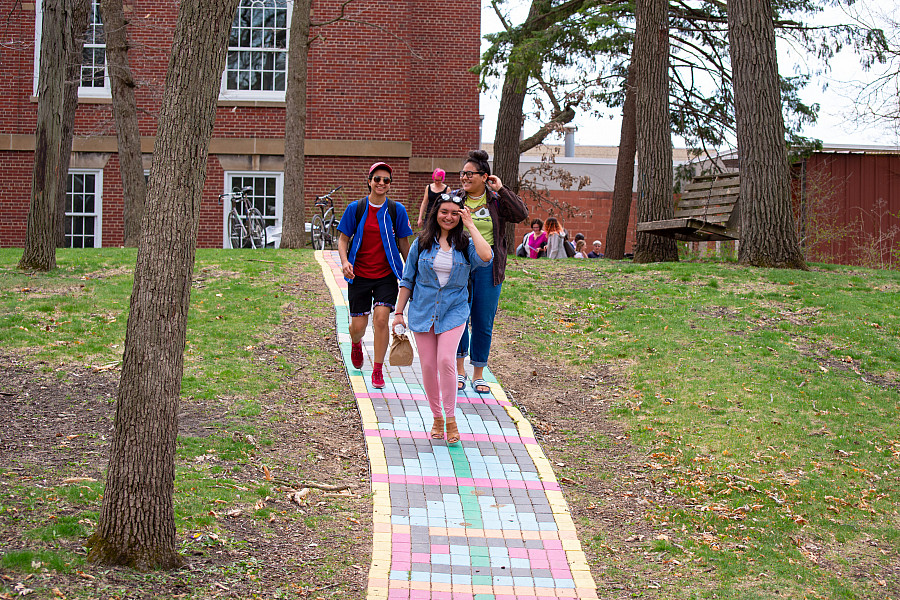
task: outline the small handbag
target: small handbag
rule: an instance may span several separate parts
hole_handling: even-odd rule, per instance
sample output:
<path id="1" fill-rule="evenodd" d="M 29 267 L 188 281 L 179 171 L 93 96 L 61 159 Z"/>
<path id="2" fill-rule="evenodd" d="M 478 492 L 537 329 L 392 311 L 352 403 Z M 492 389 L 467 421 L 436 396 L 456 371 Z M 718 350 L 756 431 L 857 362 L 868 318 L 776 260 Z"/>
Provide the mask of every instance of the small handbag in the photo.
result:
<path id="1" fill-rule="evenodd" d="M 390 365 L 399 367 L 412 365 L 413 359 L 413 350 L 410 340 L 406 334 L 397 334 L 392 332 L 392 341 L 389 350 L 389 356 L 388 360 Z"/>

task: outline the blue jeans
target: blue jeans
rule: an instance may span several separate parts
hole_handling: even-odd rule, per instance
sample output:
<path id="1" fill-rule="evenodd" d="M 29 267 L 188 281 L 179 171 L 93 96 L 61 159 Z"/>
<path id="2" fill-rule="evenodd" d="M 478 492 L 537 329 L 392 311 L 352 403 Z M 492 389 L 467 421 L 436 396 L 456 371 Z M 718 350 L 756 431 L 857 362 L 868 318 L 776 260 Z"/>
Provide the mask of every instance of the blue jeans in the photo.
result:
<path id="1" fill-rule="evenodd" d="M 473 269 L 470 279 L 470 316 L 462 335 L 458 348 L 457 357 L 469 356 L 472 367 L 486 367 L 491 346 L 493 325 L 498 306 L 502 283 L 495 286 L 493 282 L 493 268 L 491 264 L 485 267 Z M 471 323 L 471 349 L 469 328 Z"/>

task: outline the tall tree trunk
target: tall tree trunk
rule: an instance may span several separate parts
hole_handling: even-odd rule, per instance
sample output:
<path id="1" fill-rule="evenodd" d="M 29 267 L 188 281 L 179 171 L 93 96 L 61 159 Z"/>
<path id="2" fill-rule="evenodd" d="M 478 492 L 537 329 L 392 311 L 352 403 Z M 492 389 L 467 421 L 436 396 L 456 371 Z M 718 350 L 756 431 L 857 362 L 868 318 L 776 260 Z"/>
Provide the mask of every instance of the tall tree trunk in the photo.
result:
<path id="1" fill-rule="evenodd" d="M 173 568 L 184 562 L 176 550 L 173 499 L 178 404 L 182 378 L 187 316 L 202 194 L 221 74 L 224 68 L 228 38 L 238 0 L 183 0 L 180 6 L 161 110 L 149 186 L 150 211 L 145 211 L 132 292 L 108 473 L 98 526 L 90 541 L 90 561 L 139 568 Z"/>
<path id="2" fill-rule="evenodd" d="M 66 0 L 72 15 L 71 25 L 64 30 L 65 44 L 67 49 L 66 66 L 66 77 L 64 87 L 64 104 L 62 124 L 62 144 L 60 148 L 59 171 L 63 176 L 57 180 L 56 210 L 56 247 L 66 247 L 66 217 L 67 199 L 66 194 L 74 128 L 75 115 L 78 104 L 78 88 L 80 87 L 84 40 L 92 9 L 91 0 Z"/>
<path id="3" fill-rule="evenodd" d="M 301 248 L 306 244 L 304 187 L 305 171 L 305 142 L 307 99 L 307 71 L 309 43 L 311 0 L 295 0 L 290 31 L 290 45 L 288 59 L 288 79 L 286 93 L 285 144 L 285 176 L 282 235 L 280 248 Z"/>
<path id="4" fill-rule="evenodd" d="M 101 0 L 101 11 L 106 44 L 106 62 L 109 73 L 118 146 L 119 169 L 123 186 L 124 208 L 124 245 L 130 247 L 137 247 L 140 238 L 142 218 L 146 201 L 147 189 L 143 171 L 141 144 L 134 91 L 135 83 L 128 62 L 127 22 L 124 16 L 122 0 Z"/>
<path id="5" fill-rule="evenodd" d="M 523 74 L 521 69 L 508 69 L 503 83 L 498 111 L 497 126 L 494 142 L 493 173 L 508 187 L 515 192 L 519 191 L 519 173 L 521 132 L 524 121 L 524 105 L 529 75 Z M 535 19 L 550 5 L 544 0 L 532 0 L 527 20 Z M 506 229 L 507 247 L 510 253 L 514 253 L 517 245 L 514 241 L 515 223 L 508 223 Z"/>
<path id="6" fill-rule="evenodd" d="M 636 106 L 635 69 L 633 64 L 629 67 L 626 83 L 626 93 L 623 109 L 623 114 L 612 203 L 606 239 L 606 248 L 604 254 L 607 258 L 619 260 L 623 259 L 633 196 L 634 174 L 636 151 Z"/>
<path id="7" fill-rule="evenodd" d="M 507 73 L 503 83 L 498 113 L 497 126 L 494 142 L 493 173 L 501 179 L 509 188 L 518 193 L 519 187 L 519 173 L 521 130 L 524 120 L 523 108 L 528 77 L 514 75 Z"/>
<path id="8" fill-rule="evenodd" d="M 672 219 L 674 212 L 673 189 L 673 164 L 668 100 L 669 96 L 668 75 L 669 58 L 668 15 L 668 2 L 664 0 L 636 0 L 636 25 L 633 58 L 636 63 L 637 95 L 636 100 L 638 169 L 639 173 L 637 211 L 639 222 Z M 640 263 L 678 260 L 677 246 L 673 239 L 637 232 L 634 261 Z"/>
<path id="9" fill-rule="evenodd" d="M 510 189 L 518 194 L 520 186 L 519 174 L 521 129 L 524 121 L 523 109 L 528 77 L 516 75 L 507 72 L 503 83 L 498 113 L 497 128 L 494 141 L 493 172 Z M 507 247 L 510 253 L 515 251 L 515 223 L 507 223 L 505 234 L 507 241 Z"/>
<path id="10" fill-rule="evenodd" d="M 17 268 L 42 271 L 52 270 L 56 265 L 56 247 L 65 241 L 64 224 L 66 183 L 71 149 L 83 42 L 90 5 L 90 0 L 46 0 L 42 5 L 42 23 L 38 91 L 38 112 L 30 209 L 27 220 L 25 246 Z"/>
<path id="11" fill-rule="evenodd" d="M 741 179 L 740 207 L 741 211 L 741 233 L 739 260 L 741 264 L 766 267 L 807 269 L 793 221 L 785 132 L 777 64 L 773 9 L 770 3 L 753 0 L 728 0 L 728 29 L 734 87 L 736 123 Z"/>

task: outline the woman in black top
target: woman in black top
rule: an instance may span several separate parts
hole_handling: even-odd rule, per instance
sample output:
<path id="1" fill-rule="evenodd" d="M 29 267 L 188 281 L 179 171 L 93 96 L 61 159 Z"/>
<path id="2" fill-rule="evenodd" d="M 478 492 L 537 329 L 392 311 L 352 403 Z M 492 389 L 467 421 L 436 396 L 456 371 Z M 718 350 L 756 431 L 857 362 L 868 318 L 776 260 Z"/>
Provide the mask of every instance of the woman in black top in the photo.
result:
<path id="1" fill-rule="evenodd" d="M 432 178 L 432 183 L 427 186 L 420 208 L 419 215 L 417 221 L 417 227 L 422 228 L 426 216 L 430 213 L 432 208 L 440 195 L 445 193 L 449 193 L 450 189 L 444 182 L 446 172 L 442 169 L 438 168 L 433 171 Z"/>

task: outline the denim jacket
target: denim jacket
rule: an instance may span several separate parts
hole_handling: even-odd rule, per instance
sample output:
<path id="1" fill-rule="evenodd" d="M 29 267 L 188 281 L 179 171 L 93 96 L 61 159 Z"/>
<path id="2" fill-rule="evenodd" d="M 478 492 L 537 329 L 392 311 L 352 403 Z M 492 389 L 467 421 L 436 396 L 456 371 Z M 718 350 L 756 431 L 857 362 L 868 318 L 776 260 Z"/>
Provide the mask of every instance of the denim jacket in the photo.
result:
<path id="1" fill-rule="evenodd" d="M 442 288 L 433 267 L 435 257 L 441 246 L 435 242 L 429 250 L 419 251 L 418 236 L 412 243 L 399 285 L 412 290 L 412 296 L 408 303 L 408 328 L 414 332 L 429 332 L 433 325 L 435 334 L 442 333 L 464 324 L 468 318 L 470 310 L 468 302 L 468 286 L 471 268 L 488 266 L 494 260 L 484 261 L 478 256 L 474 243 L 470 242 L 466 254 L 454 248 L 452 253 L 453 264 L 448 282 Z"/>

